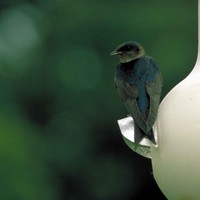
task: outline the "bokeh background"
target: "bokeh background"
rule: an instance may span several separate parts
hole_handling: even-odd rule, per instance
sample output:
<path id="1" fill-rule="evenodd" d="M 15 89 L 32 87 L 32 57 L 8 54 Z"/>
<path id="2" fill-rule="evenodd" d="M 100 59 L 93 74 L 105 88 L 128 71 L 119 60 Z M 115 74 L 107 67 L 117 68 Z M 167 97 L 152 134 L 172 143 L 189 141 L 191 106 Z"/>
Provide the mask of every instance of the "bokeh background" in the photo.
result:
<path id="1" fill-rule="evenodd" d="M 138 0 L 59 0 L 55 1 L 47 0 L 0 0 L 0 7 L 0 200 L 113 200 L 126 200 L 141 199 L 147 196 L 156 200 L 161 200 L 165 199 L 154 180 L 152 172 L 151 161 L 138 155 L 130 150 L 123 141 L 117 123 L 118 119 L 126 117 L 127 113 L 113 85 L 113 78 L 117 59 L 110 57 L 109 53 L 120 43 L 131 40 L 135 40 L 141 43 L 149 54 L 155 58 L 163 75 L 164 83 L 162 98 L 191 71 L 195 63 L 197 51 L 197 0 L 190 1 L 186 0 L 148 0 L 144 1 Z"/>

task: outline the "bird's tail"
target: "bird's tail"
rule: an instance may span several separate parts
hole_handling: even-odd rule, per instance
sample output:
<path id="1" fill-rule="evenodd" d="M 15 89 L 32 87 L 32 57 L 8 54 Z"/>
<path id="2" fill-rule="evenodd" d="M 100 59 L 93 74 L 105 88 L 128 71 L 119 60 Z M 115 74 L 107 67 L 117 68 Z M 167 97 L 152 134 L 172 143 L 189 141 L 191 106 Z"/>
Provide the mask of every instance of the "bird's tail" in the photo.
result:
<path id="1" fill-rule="evenodd" d="M 148 133 L 145 133 L 135 122 L 134 124 L 135 138 L 134 138 L 136 143 L 138 143 L 145 137 L 147 137 L 150 141 L 151 139 L 151 142 L 155 144 L 156 143 L 155 140 L 152 128 Z"/>

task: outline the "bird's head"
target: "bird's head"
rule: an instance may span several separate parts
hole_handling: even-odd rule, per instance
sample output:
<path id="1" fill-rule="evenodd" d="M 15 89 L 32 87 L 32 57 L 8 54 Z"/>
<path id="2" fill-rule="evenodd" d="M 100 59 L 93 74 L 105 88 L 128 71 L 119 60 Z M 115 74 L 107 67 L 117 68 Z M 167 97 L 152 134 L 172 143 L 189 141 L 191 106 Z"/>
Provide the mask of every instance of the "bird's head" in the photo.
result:
<path id="1" fill-rule="evenodd" d="M 123 43 L 118 46 L 110 55 L 116 55 L 118 56 L 121 63 L 124 63 L 129 62 L 136 59 L 146 55 L 145 51 L 142 46 L 138 43 L 134 41 L 128 41 L 130 42 Z"/>

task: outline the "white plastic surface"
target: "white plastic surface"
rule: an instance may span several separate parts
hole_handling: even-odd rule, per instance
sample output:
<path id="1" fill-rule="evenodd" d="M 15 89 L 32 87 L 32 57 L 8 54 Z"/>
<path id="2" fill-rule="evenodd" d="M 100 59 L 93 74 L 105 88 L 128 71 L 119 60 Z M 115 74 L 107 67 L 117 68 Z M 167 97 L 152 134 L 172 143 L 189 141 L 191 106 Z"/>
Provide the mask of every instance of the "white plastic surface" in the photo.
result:
<path id="1" fill-rule="evenodd" d="M 152 152 L 151 153 L 152 157 L 153 173 L 156 181 L 162 191 L 169 200 L 200 200 L 200 53 L 199 55 L 196 64 L 193 70 L 186 79 L 185 79 L 172 89 L 161 103 L 156 123 L 156 128 L 158 139 L 158 148 L 151 147 Z M 199 33 L 200 31 L 200 18 L 199 20 Z M 200 0 L 199 1 L 199 13 L 200 11 Z M 199 40 L 200 38 L 200 32 L 199 34 Z M 200 44 L 199 46 L 199 52 L 200 50 Z"/>

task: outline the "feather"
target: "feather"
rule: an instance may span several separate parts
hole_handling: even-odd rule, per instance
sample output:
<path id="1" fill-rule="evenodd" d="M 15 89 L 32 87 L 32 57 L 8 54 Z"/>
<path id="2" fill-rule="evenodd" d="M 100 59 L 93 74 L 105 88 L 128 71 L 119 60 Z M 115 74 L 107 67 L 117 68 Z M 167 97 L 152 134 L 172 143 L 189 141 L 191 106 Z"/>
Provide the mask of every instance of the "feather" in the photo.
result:
<path id="1" fill-rule="evenodd" d="M 129 41 L 118 46 L 110 55 L 118 55 L 120 62 L 117 67 L 114 80 L 116 88 L 127 109 L 129 113 L 134 119 L 135 135 L 136 139 L 139 140 L 144 136 L 146 136 L 152 140 L 150 141 L 155 141 L 153 136 L 153 132 L 152 128 L 155 122 L 159 105 L 162 86 L 163 82 L 161 74 L 153 58 L 147 55 L 146 54 L 142 46 L 138 42 Z"/>
<path id="2" fill-rule="evenodd" d="M 115 84 L 120 95 L 130 115 L 134 118 L 135 124 L 141 131 L 147 135 L 151 135 L 151 130 L 156 118 L 159 104 L 162 85 L 162 78 L 156 66 L 151 57 L 147 56 L 141 58 L 125 64 L 125 63 L 118 65 L 115 78 Z"/>

